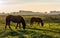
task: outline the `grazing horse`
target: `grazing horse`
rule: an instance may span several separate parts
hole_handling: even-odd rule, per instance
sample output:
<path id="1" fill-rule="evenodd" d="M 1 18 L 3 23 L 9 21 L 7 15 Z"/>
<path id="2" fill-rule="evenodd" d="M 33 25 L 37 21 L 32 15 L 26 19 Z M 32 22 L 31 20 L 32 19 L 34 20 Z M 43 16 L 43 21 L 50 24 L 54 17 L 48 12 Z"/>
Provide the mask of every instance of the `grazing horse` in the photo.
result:
<path id="1" fill-rule="evenodd" d="M 15 23 L 17 23 L 16 29 L 18 26 L 18 24 L 22 23 L 23 27 L 24 30 L 26 26 L 25 21 L 22 16 L 17 15 L 17 16 L 12 15 L 8 15 L 6 18 L 6 23 L 5 30 L 8 25 L 11 30 L 10 23 L 11 21 Z"/>
<path id="2" fill-rule="evenodd" d="M 31 26 L 33 23 L 33 22 L 37 22 L 39 24 L 40 22 L 42 27 L 44 24 L 41 18 L 32 17 L 30 21 Z"/>

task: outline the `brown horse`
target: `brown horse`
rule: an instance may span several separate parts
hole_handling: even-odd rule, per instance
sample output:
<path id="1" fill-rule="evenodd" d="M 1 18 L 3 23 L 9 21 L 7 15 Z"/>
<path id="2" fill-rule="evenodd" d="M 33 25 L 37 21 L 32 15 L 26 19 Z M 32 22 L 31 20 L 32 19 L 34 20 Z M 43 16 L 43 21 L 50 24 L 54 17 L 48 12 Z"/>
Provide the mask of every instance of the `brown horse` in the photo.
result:
<path id="1" fill-rule="evenodd" d="M 44 24 L 42 19 L 40 18 L 32 17 L 30 21 L 31 26 L 33 23 L 34 22 L 38 22 L 38 25 L 40 22 L 42 27 Z"/>
<path id="2" fill-rule="evenodd" d="M 17 23 L 16 29 L 18 26 L 18 24 L 22 23 L 23 27 L 24 30 L 26 26 L 25 21 L 22 16 L 17 15 L 17 16 L 12 15 L 8 15 L 6 18 L 6 23 L 5 30 L 8 25 L 11 30 L 10 23 L 11 21 L 15 23 Z"/>

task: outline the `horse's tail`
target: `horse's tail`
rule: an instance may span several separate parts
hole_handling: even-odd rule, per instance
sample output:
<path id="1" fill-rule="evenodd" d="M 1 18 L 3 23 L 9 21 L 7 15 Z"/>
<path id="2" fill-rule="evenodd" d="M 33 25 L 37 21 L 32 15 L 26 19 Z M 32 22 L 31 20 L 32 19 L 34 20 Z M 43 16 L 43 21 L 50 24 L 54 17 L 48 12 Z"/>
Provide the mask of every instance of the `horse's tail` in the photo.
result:
<path id="1" fill-rule="evenodd" d="M 5 30 L 7 28 L 7 24 L 11 30 L 10 24 L 10 20 L 8 16 L 6 17 L 6 21 Z"/>
<path id="2" fill-rule="evenodd" d="M 10 25 L 10 19 L 7 15 L 6 20 L 6 25 Z"/>
<path id="3" fill-rule="evenodd" d="M 22 19 L 23 30 L 24 29 L 26 28 L 26 24 L 24 19 Z"/>

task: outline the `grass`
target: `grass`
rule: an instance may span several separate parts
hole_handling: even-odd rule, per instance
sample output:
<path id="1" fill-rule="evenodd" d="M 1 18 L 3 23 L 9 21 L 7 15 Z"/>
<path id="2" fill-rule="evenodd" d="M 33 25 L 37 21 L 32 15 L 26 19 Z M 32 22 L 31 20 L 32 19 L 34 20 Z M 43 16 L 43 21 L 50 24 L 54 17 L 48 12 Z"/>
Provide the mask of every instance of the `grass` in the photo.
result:
<path id="1" fill-rule="evenodd" d="M 11 30 L 7 27 L 6 31 L 5 28 L 5 18 L 4 17 L 0 17 L 1 18 L 0 21 L 0 38 L 60 38 L 60 23 L 59 22 L 60 20 L 56 21 L 53 20 L 52 23 L 50 20 L 50 22 L 46 20 L 43 19 L 44 23 L 44 24 L 43 28 L 41 25 L 36 24 L 36 23 L 32 25 L 32 28 L 30 25 L 29 21 L 31 17 L 27 16 L 26 18 L 25 16 L 25 20 L 27 23 L 26 29 L 24 31 L 22 27 L 19 29 L 20 28 L 15 29 L 16 23 L 11 22 L 11 26 L 12 30 Z M 28 17 L 28 18 L 27 19 L 27 17 Z M 49 20 L 49 19 L 48 18 L 48 20 Z M 56 23 L 57 22 L 59 23 Z"/>
<path id="2" fill-rule="evenodd" d="M 23 28 L 18 29 L 20 28 L 16 29 L 15 28 L 14 24 L 11 25 L 12 29 L 11 31 L 8 27 L 6 31 L 4 28 L 5 24 L 0 24 L 0 38 L 60 38 L 60 30 L 59 26 L 60 28 L 59 23 L 57 26 L 57 23 L 53 24 L 52 22 L 50 27 L 48 23 L 46 23 L 45 22 L 44 27 L 37 25 L 34 24 L 31 28 L 29 24 L 28 23 L 25 30 L 21 29 Z M 28 28 L 28 26 L 29 26 L 29 27 Z"/>

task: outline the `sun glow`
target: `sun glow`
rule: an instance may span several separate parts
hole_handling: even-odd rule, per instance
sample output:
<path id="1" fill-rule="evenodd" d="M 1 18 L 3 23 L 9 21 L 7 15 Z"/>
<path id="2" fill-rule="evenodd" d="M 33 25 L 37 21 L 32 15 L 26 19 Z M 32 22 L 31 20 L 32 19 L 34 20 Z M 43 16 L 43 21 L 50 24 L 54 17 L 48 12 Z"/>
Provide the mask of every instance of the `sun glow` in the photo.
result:
<path id="1" fill-rule="evenodd" d="M 0 4 L 3 4 L 5 2 L 2 0 L 0 0 Z"/>
<path id="2" fill-rule="evenodd" d="M 0 3 L 2 3 L 4 2 L 0 0 Z"/>

